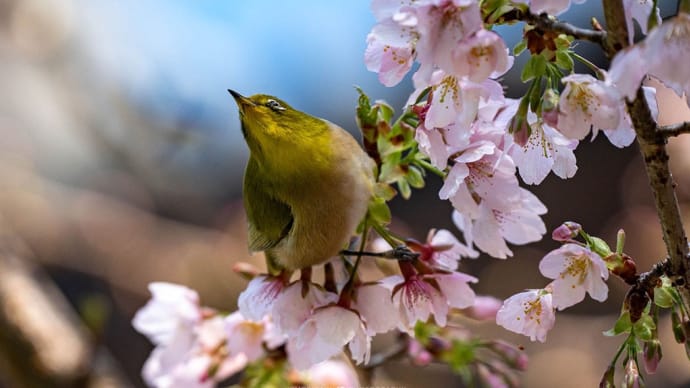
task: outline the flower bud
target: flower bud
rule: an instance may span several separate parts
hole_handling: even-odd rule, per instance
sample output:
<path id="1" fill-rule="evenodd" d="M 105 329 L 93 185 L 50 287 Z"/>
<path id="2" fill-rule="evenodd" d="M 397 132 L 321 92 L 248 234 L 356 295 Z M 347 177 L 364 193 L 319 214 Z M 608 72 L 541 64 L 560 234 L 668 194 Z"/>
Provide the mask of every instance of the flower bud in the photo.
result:
<path id="1" fill-rule="evenodd" d="M 513 139 L 515 143 L 522 147 L 526 145 L 529 138 L 531 134 L 531 129 L 527 121 L 526 116 L 523 116 L 518 113 L 511 120 L 509 124 L 509 133 L 513 134 Z"/>
<path id="2" fill-rule="evenodd" d="M 637 388 L 644 387 L 644 383 L 640 376 L 638 368 L 636 363 L 634 359 L 630 359 L 627 363 L 625 369 L 625 373 L 622 386 L 625 388 Z"/>
<path id="3" fill-rule="evenodd" d="M 482 321 L 495 321 L 497 312 L 501 307 L 503 302 L 495 297 L 489 296 L 480 296 L 475 297 L 474 305 L 464 310 L 465 315 L 471 318 Z"/>
<path id="4" fill-rule="evenodd" d="M 674 310 L 671 315 L 672 327 L 674 337 L 677 343 L 686 343 L 687 337 L 679 314 Z"/>
<path id="5" fill-rule="evenodd" d="M 559 112 L 558 107 L 559 97 L 558 92 L 553 89 L 549 88 L 545 92 L 543 96 L 542 109 L 542 118 L 544 123 L 550 126 L 555 128 L 558 124 L 558 120 Z"/>
<path id="6" fill-rule="evenodd" d="M 429 364 L 433 361 L 433 355 L 428 351 L 425 348 L 420 342 L 414 339 L 411 339 L 408 344 L 407 352 L 413 364 L 419 366 L 425 366 Z"/>
<path id="7" fill-rule="evenodd" d="M 581 225 L 577 223 L 569 221 L 566 221 L 557 228 L 553 230 L 552 235 L 553 240 L 562 242 L 569 241 L 576 237 L 582 229 Z"/>
<path id="8" fill-rule="evenodd" d="M 507 362 L 510 367 L 523 371 L 527 370 L 528 358 L 524 352 L 513 344 L 499 340 L 493 340 L 488 347 L 498 354 Z"/>
<path id="9" fill-rule="evenodd" d="M 662 357 L 661 342 L 657 339 L 652 339 L 654 340 L 644 342 L 643 350 L 644 358 L 644 363 L 645 369 L 648 374 L 654 374 Z"/>

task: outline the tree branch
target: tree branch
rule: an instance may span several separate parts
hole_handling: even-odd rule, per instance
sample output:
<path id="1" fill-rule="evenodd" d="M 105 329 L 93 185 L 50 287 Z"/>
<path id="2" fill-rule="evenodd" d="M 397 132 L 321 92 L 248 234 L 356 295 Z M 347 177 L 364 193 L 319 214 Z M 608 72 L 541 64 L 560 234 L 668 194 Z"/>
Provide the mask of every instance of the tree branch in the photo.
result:
<path id="1" fill-rule="evenodd" d="M 666 148 L 666 138 L 659 135 L 656 122 L 652 116 L 643 91 L 639 87 L 635 100 L 626 104 L 636 133 L 640 150 L 653 194 L 660 223 L 669 258 L 671 276 L 682 279 L 685 286 L 682 293 L 687 304 L 690 300 L 690 290 L 688 286 L 690 282 L 690 266 L 688 266 L 688 243 L 682 222 L 679 206 L 674 190 L 675 186 L 668 163 L 669 158 Z M 604 0 L 603 4 L 608 32 L 606 47 L 608 57 L 612 58 L 620 50 L 628 46 L 628 33 L 623 8 L 622 0 Z"/>
<path id="2" fill-rule="evenodd" d="M 535 26 L 541 30 L 546 31 L 552 31 L 572 36 L 579 40 L 584 40 L 593 42 L 598 44 L 603 45 L 606 40 L 607 33 L 604 31 L 580 28 L 569 23 L 561 21 L 544 13 L 537 15 L 530 12 L 528 8 L 524 10 L 517 9 L 514 13 L 505 15 L 505 21 L 522 21 Z"/>
<path id="3" fill-rule="evenodd" d="M 683 122 L 674 124 L 666 126 L 659 126 L 657 129 L 657 133 L 665 138 L 667 138 L 681 135 L 682 134 L 690 133 L 690 122 L 686 121 L 687 122 Z"/>

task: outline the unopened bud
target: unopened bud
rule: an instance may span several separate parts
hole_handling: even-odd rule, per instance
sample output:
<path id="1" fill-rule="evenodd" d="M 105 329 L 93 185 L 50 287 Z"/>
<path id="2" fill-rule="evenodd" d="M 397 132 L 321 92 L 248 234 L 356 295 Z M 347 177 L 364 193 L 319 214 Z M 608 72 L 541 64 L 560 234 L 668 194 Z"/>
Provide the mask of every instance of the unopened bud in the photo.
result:
<path id="1" fill-rule="evenodd" d="M 555 229 L 553 230 L 552 235 L 553 240 L 562 242 L 569 241 L 576 237 L 582 229 L 581 225 L 577 223 L 569 221 L 566 221 Z"/>
<path id="2" fill-rule="evenodd" d="M 541 108 L 542 106 L 542 119 L 544 123 L 552 127 L 557 127 L 558 123 L 558 112 L 559 96 L 557 91 L 553 89 L 549 88 L 544 92 Z"/>
<path id="3" fill-rule="evenodd" d="M 662 357 L 661 342 L 657 339 L 652 340 L 644 342 L 643 352 L 644 356 L 644 363 L 645 369 L 648 374 L 654 374 Z"/>
<path id="4" fill-rule="evenodd" d="M 516 346 L 507 342 L 499 340 L 495 340 L 490 343 L 489 347 L 506 361 L 510 367 L 516 369 L 524 371 L 527 370 L 528 358 L 525 352 L 521 350 Z"/>
<path id="5" fill-rule="evenodd" d="M 625 369 L 625 373 L 622 386 L 625 388 L 639 388 L 644 387 L 644 383 L 641 378 L 639 372 L 637 365 L 634 359 L 630 359 L 627 363 Z"/>
<path id="6" fill-rule="evenodd" d="M 677 343 L 686 343 L 687 338 L 680 315 L 675 311 L 673 311 L 671 317 L 673 334 L 675 339 Z"/>
<path id="7" fill-rule="evenodd" d="M 495 297 L 489 296 L 480 296 L 475 297 L 474 305 L 464 310 L 464 313 L 467 317 L 482 321 L 495 320 L 497 312 L 502 306 L 503 302 Z"/>
<path id="8" fill-rule="evenodd" d="M 531 129 L 527 121 L 526 116 L 523 116 L 518 113 L 512 119 L 509 125 L 509 133 L 513 134 L 513 139 L 515 143 L 522 147 L 526 145 L 529 138 L 531 134 Z"/>
<path id="9" fill-rule="evenodd" d="M 411 339 L 408 344 L 407 354 L 410 358 L 412 363 L 418 366 L 425 366 L 429 364 L 433 361 L 433 355 L 418 341 L 414 339 Z"/>

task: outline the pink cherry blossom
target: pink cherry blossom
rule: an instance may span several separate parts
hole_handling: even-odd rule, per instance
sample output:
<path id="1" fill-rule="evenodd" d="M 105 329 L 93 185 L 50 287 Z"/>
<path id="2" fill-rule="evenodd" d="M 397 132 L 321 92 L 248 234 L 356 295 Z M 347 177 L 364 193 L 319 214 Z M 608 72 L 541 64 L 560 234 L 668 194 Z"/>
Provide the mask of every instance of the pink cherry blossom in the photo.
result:
<path id="1" fill-rule="evenodd" d="M 541 342 L 545 342 L 547 333 L 555 325 L 555 312 L 552 303 L 552 295 L 548 290 L 542 289 L 534 289 L 516 294 L 505 300 L 503 306 L 498 311 L 496 320 L 497 324 L 511 331 L 528 336 L 533 341 L 537 340 Z"/>
<path id="2" fill-rule="evenodd" d="M 470 257 L 474 258 L 478 257 L 479 253 L 471 248 L 459 242 L 457 238 L 449 231 L 444 229 L 439 230 L 431 229 L 428 234 L 426 244 L 420 244 L 414 243 L 413 248 L 419 251 L 420 255 L 419 259 L 434 269 L 446 271 L 453 271 L 457 269 L 459 260 L 463 257 Z"/>
<path id="3" fill-rule="evenodd" d="M 134 329 L 147 336 L 155 345 L 168 344 L 181 334 L 191 332 L 192 328 L 202 320 L 202 313 L 199 303 L 199 296 L 195 291 L 183 286 L 171 283 L 155 282 L 148 287 L 152 295 L 151 300 L 135 314 L 132 323 Z"/>
<path id="4" fill-rule="evenodd" d="M 356 372 L 350 364 L 340 360 L 328 360 L 314 365 L 303 373 L 303 378 L 307 383 L 307 387 L 331 387 L 356 388 L 360 386 Z"/>
<path id="5" fill-rule="evenodd" d="M 399 24 L 392 20 L 388 20 L 375 26 L 367 38 L 367 47 L 365 51 L 365 63 L 368 70 L 378 73 L 380 82 L 386 86 L 393 86 L 399 83 L 411 68 L 414 60 L 414 52 L 415 32 L 408 27 Z"/>
<path id="6" fill-rule="evenodd" d="M 404 330 L 411 330 L 417 321 L 426 322 L 431 315 L 439 326 L 446 326 L 449 307 L 458 308 L 465 308 L 474 304 L 474 292 L 467 283 L 475 283 L 477 279 L 469 275 L 457 272 L 449 273 L 437 273 L 426 275 L 406 275 L 406 279 L 396 275 L 388 278 L 382 282 L 389 284 L 395 284 L 393 291 L 393 301 L 400 314 L 400 322 L 399 329 Z"/>
<path id="7" fill-rule="evenodd" d="M 514 2 L 530 4 L 530 9 L 533 13 L 537 14 L 546 13 L 553 15 L 558 15 L 563 13 L 569 9 L 571 4 L 571 0 L 518 0 Z M 584 3 L 585 0 L 573 0 L 572 2 L 577 4 Z"/>
<path id="8" fill-rule="evenodd" d="M 251 280 L 244 291 L 239 295 L 238 302 L 238 309 L 243 315 L 249 319 L 257 321 L 261 321 L 265 315 L 270 314 L 273 304 L 285 287 L 283 279 L 268 275 L 256 276 Z"/>
<path id="9" fill-rule="evenodd" d="M 143 379 L 150 385 L 157 387 L 213 387 L 218 382 L 232 375 L 246 366 L 248 359 L 244 352 L 228 356 L 225 346 L 226 338 L 224 327 L 224 318 L 216 315 L 200 322 L 195 326 L 186 331 L 184 336 L 178 331 L 174 340 L 167 344 L 157 346 L 151 354 L 144 365 L 142 372 Z"/>
<path id="10" fill-rule="evenodd" d="M 634 41 L 635 29 L 633 20 L 637 22 L 640 27 L 640 29 L 643 34 L 647 34 L 648 30 L 648 20 L 653 8 L 654 0 L 623 0 L 623 4 L 626 21 L 626 25 L 628 33 L 629 43 L 631 46 Z M 661 18 L 658 12 L 656 13 L 657 19 L 657 24 L 661 24 Z"/>
<path id="11" fill-rule="evenodd" d="M 316 309 L 300 327 L 298 331 L 288 339 L 287 348 L 288 356 L 291 363 L 297 370 L 303 370 L 315 364 L 326 360 L 340 353 L 345 345 L 349 345 L 350 353 L 357 364 L 368 362 L 370 354 L 370 344 L 371 338 L 367 336 L 365 326 L 358 314 L 351 310 L 334 304 Z"/>
<path id="12" fill-rule="evenodd" d="M 228 353 L 232 356 L 240 354 L 244 354 L 248 362 L 252 362 L 262 356 L 264 352 L 262 345 L 267 332 L 266 327 L 263 321 L 256 321 L 248 320 L 239 312 L 234 312 L 226 317 L 223 323 L 225 334 L 227 338 L 227 345 Z"/>
<path id="13" fill-rule="evenodd" d="M 335 294 L 327 291 L 315 284 L 310 282 L 305 282 L 300 280 L 293 283 L 284 290 L 274 302 L 272 312 L 272 317 L 278 330 L 286 335 L 291 336 L 297 333 L 302 325 L 312 314 L 314 309 L 337 301 L 339 297 Z"/>
<path id="14" fill-rule="evenodd" d="M 528 184 L 539 184 L 545 179 L 549 172 L 553 171 L 558 176 L 564 179 L 573 177 L 577 170 L 576 160 L 574 151 L 578 144 L 577 140 L 569 139 L 536 117 L 531 111 L 527 118 L 531 128 L 531 133 L 524 145 L 513 144 L 510 148 L 510 153 L 524 182 Z M 513 139 L 513 135 L 506 135 L 506 141 L 511 142 Z"/>
<path id="15" fill-rule="evenodd" d="M 508 50 L 502 38 L 494 32 L 486 30 L 482 28 L 461 40 L 453 52 L 452 74 L 456 76 L 466 76 L 470 81 L 479 83 L 490 77 L 497 78 L 507 71 L 512 63 L 512 59 L 508 54 Z"/>
<path id="16" fill-rule="evenodd" d="M 400 276 L 395 275 L 389 278 L 388 281 L 395 282 L 396 286 L 393 290 L 393 301 L 399 312 L 400 318 L 400 323 L 399 328 L 402 330 L 411 330 L 417 321 L 426 322 L 432 314 L 438 326 L 445 326 L 449 309 L 447 300 L 441 292 L 434 287 L 421 276 L 417 275 L 404 279 Z"/>
<path id="17" fill-rule="evenodd" d="M 650 32 L 646 39 L 634 46 L 622 51 L 614 58 L 609 73 L 612 82 L 629 100 L 633 99 L 646 73 L 658 79 L 667 86 L 673 89 L 679 96 L 690 95 L 690 69 L 686 66 L 677 66 L 678 63 L 684 63 L 686 54 L 690 51 L 690 15 L 681 12 L 676 16 L 668 20 Z"/>
<path id="18" fill-rule="evenodd" d="M 479 206 L 479 213 L 475 220 L 456 210 L 453 214 L 453 220 L 456 226 L 463 231 L 466 242 L 474 244 L 483 251 L 496 258 L 506 258 L 512 255 L 512 251 L 507 247 L 506 241 L 515 244 L 524 244 L 540 240 L 546 230 L 545 226 L 540 216 L 546 212 L 546 208 L 538 198 L 525 189 L 518 188 L 518 198 L 499 208 L 492 208 L 483 202 Z"/>
<path id="19" fill-rule="evenodd" d="M 561 79 L 566 85 L 561 95 L 559 105 L 558 130 L 568 138 L 581 140 L 588 134 L 591 126 L 599 129 L 615 129 L 619 127 L 621 117 L 620 110 L 621 96 L 614 87 L 589 75 L 579 74 L 573 74 Z"/>
<path id="20" fill-rule="evenodd" d="M 608 295 L 608 288 L 604 282 L 608 277 L 609 273 L 605 263 L 599 255 L 584 247 L 570 243 L 563 246 L 547 254 L 541 261 L 539 267 L 540 271 L 544 276 L 555 280 L 551 284 L 553 305 L 560 310 L 578 303 L 584 299 L 585 293 L 589 293 L 592 298 L 598 301 L 604 301 Z"/>
<path id="21" fill-rule="evenodd" d="M 391 292 L 391 289 L 380 283 L 366 283 L 355 288 L 354 302 L 352 306 L 354 310 L 358 311 L 366 326 L 367 335 L 372 336 L 378 333 L 383 333 L 391 330 L 399 325 L 398 313 L 393 304 Z"/>

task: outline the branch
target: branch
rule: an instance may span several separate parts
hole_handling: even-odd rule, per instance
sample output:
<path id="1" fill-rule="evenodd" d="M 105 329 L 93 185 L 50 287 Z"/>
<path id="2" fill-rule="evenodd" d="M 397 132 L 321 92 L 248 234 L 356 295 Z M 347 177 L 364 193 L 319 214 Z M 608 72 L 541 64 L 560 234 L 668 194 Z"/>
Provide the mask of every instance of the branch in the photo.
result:
<path id="1" fill-rule="evenodd" d="M 678 203 L 675 192 L 675 186 L 668 163 L 669 157 L 666 148 L 666 138 L 659 136 L 656 123 L 651 113 L 642 89 L 638 88 L 635 100 L 626 104 L 637 136 L 638 144 L 643 157 L 646 171 L 654 197 L 658 216 L 661 224 L 663 236 L 669 258 L 671 277 L 683 279 L 686 303 L 690 301 L 690 287 L 690 266 L 688 266 L 688 242 L 684 229 Z M 628 33 L 623 8 L 622 0 L 604 0 L 603 4 L 608 31 L 607 41 L 605 48 L 609 57 L 613 57 L 618 51 L 626 47 L 628 43 Z"/>
<path id="2" fill-rule="evenodd" d="M 527 9 L 524 10 L 516 9 L 514 13 L 506 14 L 504 21 L 522 21 L 535 26 L 541 30 L 546 31 L 552 31 L 572 36 L 579 40 L 584 40 L 593 42 L 598 44 L 603 45 L 606 40 L 607 34 L 605 31 L 601 31 L 581 28 L 566 22 L 561 21 L 545 13 L 538 15 L 533 14 Z"/>
<path id="3" fill-rule="evenodd" d="M 666 126 L 659 126 L 657 129 L 657 133 L 663 137 L 666 138 L 677 136 L 683 134 L 690 133 L 690 122 L 683 122 L 674 124 Z"/>

